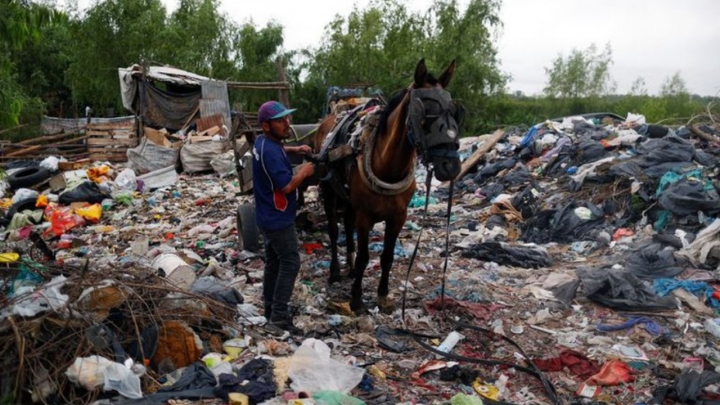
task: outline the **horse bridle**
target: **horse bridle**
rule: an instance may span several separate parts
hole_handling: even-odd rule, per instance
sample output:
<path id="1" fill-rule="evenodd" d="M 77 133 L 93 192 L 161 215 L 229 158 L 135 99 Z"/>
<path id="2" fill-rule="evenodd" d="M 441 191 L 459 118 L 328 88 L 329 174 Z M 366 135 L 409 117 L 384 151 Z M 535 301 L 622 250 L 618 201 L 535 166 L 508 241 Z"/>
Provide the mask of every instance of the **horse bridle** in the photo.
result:
<path id="1" fill-rule="evenodd" d="M 408 130 L 408 137 L 411 143 L 415 147 L 422 162 L 427 165 L 433 157 L 458 158 L 459 138 L 459 132 L 463 122 L 465 113 L 463 107 L 453 101 L 449 92 L 440 87 L 426 88 L 410 89 L 407 117 L 406 123 Z"/>

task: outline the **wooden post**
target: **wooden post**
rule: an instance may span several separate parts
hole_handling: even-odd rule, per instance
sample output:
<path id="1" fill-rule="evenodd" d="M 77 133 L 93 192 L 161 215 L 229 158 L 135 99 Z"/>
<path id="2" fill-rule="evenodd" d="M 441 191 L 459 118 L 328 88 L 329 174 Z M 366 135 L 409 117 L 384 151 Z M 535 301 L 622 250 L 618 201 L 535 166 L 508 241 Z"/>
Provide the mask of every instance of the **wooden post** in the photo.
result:
<path id="1" fill-rule="evenodd" d="M 498 129 L 488 138 L 480 146 L 471 156 L 462 163 L 460 171 L 455 180 L 459 180 L 467 174 L 484 156 L 488 152 L 502 139 L 505 134 L 504 130 Z M 449 187 L 450 182 L 446 181 L 439 186 L 445 188 Z"/>
<path id="2" fill-rule="evenodd" d="M 283 83 L 286 82 L 286 77 L 285 72 L 283 66 L 283 61 L 282 56 L 278 56 L 276 60 L 276 66 L 278 77 L 278 81 Z M 285 88 L 279 88 L 279 101 L 288 108 L 290 108 L 289 93 L 289 89 Z"/>

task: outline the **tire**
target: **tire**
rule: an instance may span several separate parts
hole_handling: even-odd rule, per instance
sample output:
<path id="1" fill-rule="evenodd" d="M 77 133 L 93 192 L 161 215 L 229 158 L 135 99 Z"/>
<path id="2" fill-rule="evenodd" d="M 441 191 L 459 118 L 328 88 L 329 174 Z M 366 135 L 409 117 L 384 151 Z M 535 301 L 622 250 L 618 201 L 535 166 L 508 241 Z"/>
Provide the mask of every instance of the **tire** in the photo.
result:
<path id="1" fill-rule="evenodd" d="M 51 176 L 51 172 L 43 167 L 37 166 L 20 169 L 7 177 L 7 181 L 12 189 L 17 189 L 25 187 L 30 187 L 40 183 L 50 178 Z"/>
<path id="2" fill-rule="evenodd" d="M 260 248 L 260 233 L 256 223 L 255 208 L 253 204 L 242 204 L 238 207 L 237 214 L 237 224 L 240 248 L 255 253 L 259 252 Z"/>
<path id="3" fill-rule="evenodd" d="M 6 216 L 7 221 L 11 221 L 15 214 L 27 210 L 31 210 L 36 209 L 35 205 L 36 205 L 37 198 L 28 198 L 19 201 L 12 205 L 8 210 Z"/>

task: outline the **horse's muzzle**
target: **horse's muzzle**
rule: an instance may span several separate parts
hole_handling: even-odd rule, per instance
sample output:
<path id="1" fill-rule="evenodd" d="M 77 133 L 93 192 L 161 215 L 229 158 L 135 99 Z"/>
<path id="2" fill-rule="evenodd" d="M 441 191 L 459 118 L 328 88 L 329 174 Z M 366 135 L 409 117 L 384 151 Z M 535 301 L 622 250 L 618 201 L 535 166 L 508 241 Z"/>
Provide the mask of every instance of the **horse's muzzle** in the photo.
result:
<path id="1" fill-rule="evenodd" d="M 449 157 L 433 157 L 432 162 L 436 179 L 440 181 L 447 181 L 452 180 L 456 178 L 460 172 L 461 168 L 461 163 L 459 158 Z"/>

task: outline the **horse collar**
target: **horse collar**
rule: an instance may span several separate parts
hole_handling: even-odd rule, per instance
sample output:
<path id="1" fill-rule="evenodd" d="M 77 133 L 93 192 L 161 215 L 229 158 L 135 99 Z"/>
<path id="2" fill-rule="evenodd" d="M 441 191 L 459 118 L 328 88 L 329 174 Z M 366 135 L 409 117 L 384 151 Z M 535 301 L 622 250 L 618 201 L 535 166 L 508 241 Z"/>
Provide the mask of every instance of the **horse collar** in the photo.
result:
<path id="1" fill-rule="evenodd" d="M 369 189 L 378 194 L 387 195 L 396 195 L 408 190 L 415 180 L 414 172 L 411 169 L 402 181 L 395 183 L 388 183 L 381 180 L 376 176 L 372 170 L 372 152 L 377 134 L 377 126 L 365 142 L 363 146 L 363 153 L 357 156 L 358 166 L 358 171 L 363 182 Z"/>

